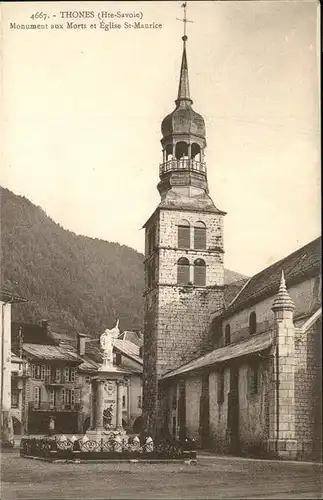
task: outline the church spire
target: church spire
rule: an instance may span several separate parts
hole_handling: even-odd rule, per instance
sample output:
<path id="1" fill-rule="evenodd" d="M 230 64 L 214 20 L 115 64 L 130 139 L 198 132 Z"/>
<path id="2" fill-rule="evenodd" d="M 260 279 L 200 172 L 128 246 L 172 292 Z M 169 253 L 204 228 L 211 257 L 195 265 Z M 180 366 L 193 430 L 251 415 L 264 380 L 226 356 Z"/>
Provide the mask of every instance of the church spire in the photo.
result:
<path id="1" fill-rule="evenodd" d="M 186 49 L 186 44 L 187 36 L 185 35 L 182 37 L 183 41 L 183 50 L 179 82 L 178 95 L 176 102 L 177 106 L 182 100 L 188 101 L 192 104 L 193 102 L 190 97 L 189 85 L 188 70 L 187 58 Z"/>
<path id="2" fill-rule="evenodd" d="M 176 19 L 183 22 L 184 33 L 182 37 L 183 43 L 183 50 L 181 67 L 180 74 L 179 86 L 178 91 L 178 96 L 176 101 L 176 105 L 179 105 L 183 101 L 189 101 L 192 105 L 193 101 L 190 98 L 189 84 L 188 71 L 186 48 L 187 35 L 186 34 L 186 26 L 188 22 L 194 22 L 189 20 L 188 21 L 186 14 L 187 2 L 184 2 L 181 7 L 184 9 L 183 19 L 178 18 Z"/>

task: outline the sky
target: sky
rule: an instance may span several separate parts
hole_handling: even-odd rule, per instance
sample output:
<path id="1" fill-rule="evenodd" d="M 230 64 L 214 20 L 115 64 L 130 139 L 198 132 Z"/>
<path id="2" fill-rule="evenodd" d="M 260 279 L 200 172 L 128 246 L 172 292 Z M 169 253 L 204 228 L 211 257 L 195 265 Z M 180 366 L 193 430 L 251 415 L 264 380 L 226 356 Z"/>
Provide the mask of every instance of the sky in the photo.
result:
<path id="1" fill-rule="evenodd" d="M 162 119 L 173 110 L 177 92 L 181 57 L 183 24 L 175 18 L 182 18 L 181 2 L 91 2 L 2 3 L 3 38 L 2 107 L 3 134 L 0 183 L 17 194 L 23 195 L 42 208 L 53 220 L 76 233 L 128 245 L 140 251 L 144 251 L 144 233 L 142 227 L 160 201 L 157 186 L 159 164 L 162 160 L 160 140 Z M 243 274 L 252 275 L 320 235 L 320 139 L 318 3 L 313 1 L 280 1 L 192 1 L 188 2 L 187 17 L 194 23 L 187 23 L 187 50 L 190 86 L 193 108 L 203 116 L 206 123 L 207 140 L 206 158 L 210 193 L 217 207 L 226 212 L 224 223 L 225 267 Z M 102 12 L 140 13 L 143 23 L 163 24 L 159 29 L 124 29 L 125 18 L 103 20 L 122 24 L 120 29 L 102 30 L 98 16 Z M 94 11 L 94 18 L 62 18 L 60 12 Z M 9 23 L 28 24 L 37 23 L 48 24 L 48 29 L 11 29 Z M 86 25 L 86 29 L 67 28 L 67 20 Z M 30 20 L 37 11 L 48 15 L 48 20 Z M 50 29 L 50 24 L 63 24 L 63 29 Z"/>

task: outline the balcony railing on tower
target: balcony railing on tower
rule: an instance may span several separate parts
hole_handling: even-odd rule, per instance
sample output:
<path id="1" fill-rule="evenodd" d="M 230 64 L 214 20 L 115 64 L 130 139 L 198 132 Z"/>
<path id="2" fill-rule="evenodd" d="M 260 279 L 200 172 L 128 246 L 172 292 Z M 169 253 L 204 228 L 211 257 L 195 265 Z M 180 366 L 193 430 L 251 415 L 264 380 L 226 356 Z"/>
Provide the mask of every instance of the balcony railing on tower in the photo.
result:
<path id="1" fill-rule="evenodd" d="M 173 158 L 160 164 L 159 172 L 160 176 L 165 174 L 171 171 L 180 171 L 184 170 L 193 171 L 201 173 L 206 174 L 206 163 L 202 162 L 189 158 L 185 158 L 177 159 Z"/>

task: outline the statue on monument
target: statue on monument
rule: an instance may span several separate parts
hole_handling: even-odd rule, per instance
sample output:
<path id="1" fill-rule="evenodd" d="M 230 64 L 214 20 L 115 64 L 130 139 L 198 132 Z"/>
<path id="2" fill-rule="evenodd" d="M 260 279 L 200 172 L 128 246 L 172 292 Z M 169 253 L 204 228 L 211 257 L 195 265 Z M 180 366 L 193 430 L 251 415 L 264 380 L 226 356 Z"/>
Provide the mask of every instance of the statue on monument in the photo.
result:
<path id="1" fill-rule="evenodd" d="M 110 429 L 112 424 L 113 407 L 110 403 L 110 406 L 103 411 L 103 418 L 104 426 L 106 429 Z"/>
<path id="2" fill-rule="evenodd" d="M 109 369 L 113 364 L 113 341 L 117 338 L 120 333 L 119 326 L 119 319 L 118 319 L 114 328 L 110 329 L 112 330 L 106 329 L 100 337 L 100 345 L 103 352 L 103 357 L 102 355 L 103 360 L 102 364 L 99 370 L 102 371 Z"/>

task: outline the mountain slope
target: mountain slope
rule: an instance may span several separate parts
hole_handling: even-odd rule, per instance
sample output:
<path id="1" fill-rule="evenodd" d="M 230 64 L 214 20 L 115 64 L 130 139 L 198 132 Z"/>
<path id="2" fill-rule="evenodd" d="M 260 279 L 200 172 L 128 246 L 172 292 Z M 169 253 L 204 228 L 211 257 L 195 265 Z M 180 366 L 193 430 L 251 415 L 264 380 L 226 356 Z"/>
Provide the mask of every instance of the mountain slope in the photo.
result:
<path id="1" fill-rule="evenodd" d="M 107 327 L 111 328 L 119 317 L 121 330 L 134 329 L 142 329 L 143 302 L 142 295 L 144 284 L 143 255 L 127 246 L 78 235 L 63 228 L 48 217 L 43 210 L 32 203 L 26 198 L 0 187 L 1 215 L 1 285 L 10 291 L 28 298 L 28 303 L 13 306 L 13 321 L 36 322 L 42 319 L 50 319 L 54 331 L 81 332 L 96 335 Z M 238 282 L 246 276 L 225 269 L 225 283 Z"/>
<path id="2" fill-rule="evenodd" d="M 14 307 L 13 316 L 16 321 L 30 321 L 34 322 L 43 318 L 49 318 L 57 330 L 76 330 L 90 334 L 102 331 L 107 327 L 111 328 L 118 316 L 122 329 L 142 328 L 143 255 L 126 246 L 78 235 L 64 229 L 50 219 L 41 208 L 37 207 L 24 197 L 17 196 L 7 189 L 1 188 L 1 238 L 2 286 L 14 291 L 27 298 L 29 302 Z"/>

